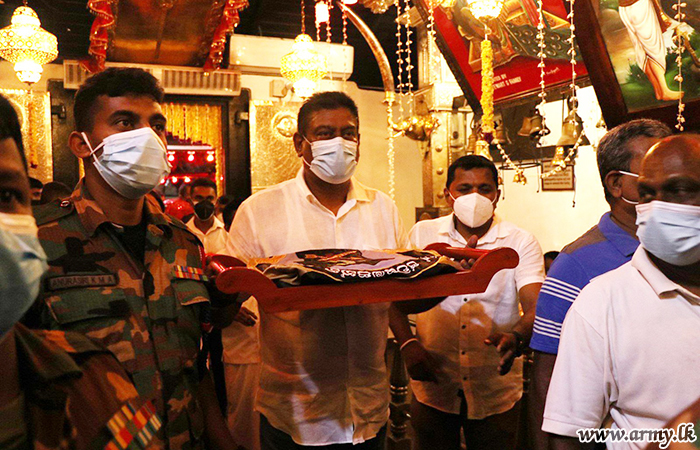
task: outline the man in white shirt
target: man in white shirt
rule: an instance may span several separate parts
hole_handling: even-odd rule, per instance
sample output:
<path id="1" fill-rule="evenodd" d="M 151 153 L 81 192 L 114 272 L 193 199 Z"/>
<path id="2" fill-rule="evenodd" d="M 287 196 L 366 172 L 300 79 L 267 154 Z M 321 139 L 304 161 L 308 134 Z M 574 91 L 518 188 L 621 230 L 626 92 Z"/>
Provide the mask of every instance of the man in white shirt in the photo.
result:
<path id="1" fill-rule="evenodd" d="M 422 310 L 417 301 L 391 304 L 391 325 L 399 343 L 411 376 L 414 395 L 411 414 L 418 449 L 460 449 L 460 429 L 464 430 L 467 448 L 471 450 L 514 449 L 522 387 L 522 360 L 516 360 L 529 341 L 533 325 L 536 299 L 544 277 L 543 255 L 539 244 L 531 234 L 495 216 L 494 211 L 499 195 L 497 170 L 492 162 L 481 156 L 470 155 L 458 159 L 449 167 L 445 196 L 454 213 L 437 219 L 419 222 L 411 229 L 410 240 L 414 247 L 422 248 L 434 242 L 443 242 L 457 247 L 474 246 L 483 250 L 509 246 L 518 252 L 520 261 L 516 269 L 498 271 L 483 294 L 447 297 L 437 306 L 417 316 L 417 336 L 413 337 L 405 314 Z"/>
<path id="2" fill-rule="evenodd" d="M 215 207 L 214 203 L 217 197 L 216 183 L 208 178 L 199 178 L 193 181 L 191 191 L 191 196 L 194 206 L 194 213 L 189 221 L 186 222 L 187 228 L 202 241 L 206 254 L 212 254 L 222 253 L 225 249 L 228 236 L 223 223 L 214 215 Z"/>
<path id="3" fill-rule="evenodd" d="M 388 304 L 369 305 L 272 314 L 260 310 L 260 330 L 262 366 L 256 408 L 261 414 L 261 449 L 331 448 L 382 449 L 388 415 L 389 387 L 384 355 L 388 328 Z M 295 147 L 304 167 L 295 178 L 254 194 L 239 207 L 231 227 L 226 251 L 244 261 L 312 249 L 336 248 L 357 249 L 384 249 L 407 248 L 408 241 L 400 222 L 396 206 L 387 195 L 364 186 L 352 177 L 359 155 L 358 110 L 352 99 L 340 92 L 317 93 L 304 103 L 299 111 L 298 130 L 294 137 Z"/>
<path id="4" fill-rule="evenodd" d="M 564 322 L 559 351 L 547 397 L 542 430 L 571 438 L 560 442 L 560 449 L 588 448 L 578 438 L 577 429 L 598 428 L 609 413 L 613 421 L 612 428 L 631 433 L 633 429 L 658 429 L 693 402 L 700 391 L 700 353 L 696 350 L 700 337 L 700 135 L 678 135 L 666 138 L 651 148 L 642 161 L 638 185 L 640 203 L 637 207 L 637 235 L 641 243 L 630 262 L 595 279 L 583 289 L 569 311 Z M 643 440 L 629 442 L 607 441 L 607 448 L 613 450 L 644 448 L 648 444 Z"/>

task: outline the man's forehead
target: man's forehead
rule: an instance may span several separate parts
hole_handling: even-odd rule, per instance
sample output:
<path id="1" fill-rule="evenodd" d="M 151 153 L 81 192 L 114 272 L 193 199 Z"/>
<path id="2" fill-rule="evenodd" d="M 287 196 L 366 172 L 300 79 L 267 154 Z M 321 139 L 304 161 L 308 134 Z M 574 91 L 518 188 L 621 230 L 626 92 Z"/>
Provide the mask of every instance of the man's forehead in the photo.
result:
<path id="1" fill-rule="evenodd" d="M 458 167 L 455 171 L 455 182 L 460 183 L 464 183 L 479 184 L 486 183 L 493 184 L 493 178 L 491 172 L 488 168 L 482 167 L 477 167 L 466 170 L 462 168 Z"/>
<path id="2" fill-rule="evenodd" d="M 162 109 L 159 103 L 153 97 L 146 95 L 130 95 L 111 97 L 107 95 L 102 95 L 97 98 L 95 112 L 101 113 L 111 114 L 116 111 L 138 111 L 142 113 L 148 110 L 150 114 L 162 113 Z"/>
<path id="3" fill-rule="evenodd" d="M 346 108 L 337 108 L 335 109 L 324 109 L 313 112 L 310 118 L 310 123 L 312 127 L 331 126 L 353 126 L 357 127 L 358 119 Z"/>
<path id="4" fill-rule="evenodd" d="M 677 175 L 685 175 L 695 178 L 700 178 L 700 140 L 683 138 L 664 141 L 654 146 L 642 161 L 641 175 L 645 177 L 669 177 Z"/>

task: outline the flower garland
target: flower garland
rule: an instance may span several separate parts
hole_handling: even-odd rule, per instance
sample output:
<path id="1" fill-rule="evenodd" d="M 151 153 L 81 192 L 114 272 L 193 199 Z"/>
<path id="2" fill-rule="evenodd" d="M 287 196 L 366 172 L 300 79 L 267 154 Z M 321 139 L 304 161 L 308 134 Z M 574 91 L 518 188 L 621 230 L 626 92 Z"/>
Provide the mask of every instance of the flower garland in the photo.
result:
<path id="1" fill-rule="evenodd" d="M 494 75 L 493 68 L 493 51 L 491 42 L 489 39 L 489 29 L 486 25 L 486 33 L 484 38 L 481 43 L 481 95 L 480 102 L 483 114 L 482 117 L 482 131 L 484 138 L 487 142 L 491 141 L 494 130 L 494 110 L 493 106 L 494 94 L 493 79 Z"/>
<path id="2" fill-rule="evenodd" d="M 676 57 L 675 61 L 678 68 L 678 73 L 673 79 L 678 82 L 679 87 L 678 91 L 680 94 L 678 102 L 677 122 L 675 128 L 682 132 L 684 128 L 685 119 L 683 114 L 685 107 L 683 100 L 682 81 L 683 83 L 682 68 L 682 56 L 684 51 L 683 40 L 683 36 L 679 30 L 680 26 L 674 31 L 673 41 L 674 40 L 676 44 Z M 677 0 L 677 2 L 672 6 L 676 13 L 674 17 L 678 22 L 684 23 L 685 15 L 682 11 L 682 7 L 686 6 L 686 3 L 681 0 Z"/>

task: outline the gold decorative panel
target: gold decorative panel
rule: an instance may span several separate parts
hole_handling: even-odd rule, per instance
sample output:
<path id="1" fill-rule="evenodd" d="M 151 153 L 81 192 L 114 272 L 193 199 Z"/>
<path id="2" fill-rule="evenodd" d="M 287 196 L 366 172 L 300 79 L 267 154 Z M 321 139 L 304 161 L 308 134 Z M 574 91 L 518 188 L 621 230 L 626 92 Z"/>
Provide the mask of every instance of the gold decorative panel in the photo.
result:
<path id="1" fill-rule="evenodd" d="M 176 138 L 210 145 L 215 151 L 215 175 L 218 192 L 224 192 L 224 159 L 222 119 L 222 109 L 220 105 L 177 103 L 162 103 L 163 113 L 168 121 L 168 131 Z"/>
<path id="2" fill-rule="evenodd" d="M 20 121 L 25 152 L 29 169 L 29 175 L 40 180 L 45 183 L 53 180 L 53 172 L 50 98 L 48 92 L 31 92 L 23 90 L 16 90 L 0 89 L 0 93 L 8 99 L 14 107 Z"/>
<path id="3" fill-rule="evenodd" d="M 251 105 L 250 119 L 251 127 L 251 172 L 252 192 L 256 192 L 270 186 L 293 178 L 300 168 L 302 163 L 294 148 L 292 137 L 297 128 L 297 116 L 301 103 L 297 102 L 275 103 L 268 101 L 253 101 Z"/>

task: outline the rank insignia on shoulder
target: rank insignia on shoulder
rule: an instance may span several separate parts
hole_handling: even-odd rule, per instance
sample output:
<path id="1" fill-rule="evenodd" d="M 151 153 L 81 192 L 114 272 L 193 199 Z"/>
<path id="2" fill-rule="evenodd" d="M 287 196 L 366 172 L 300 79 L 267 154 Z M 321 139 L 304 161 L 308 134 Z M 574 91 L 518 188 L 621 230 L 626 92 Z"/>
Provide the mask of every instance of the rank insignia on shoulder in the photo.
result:
<path id="1" fill-rule="evenodd" d="M 205 275 L 203 269 L 193 267 L 176 265 L 174 270 L 174 274 L 175 278 L 195 280 L 204 282 L 208 282 L 209 278 Z"/>

